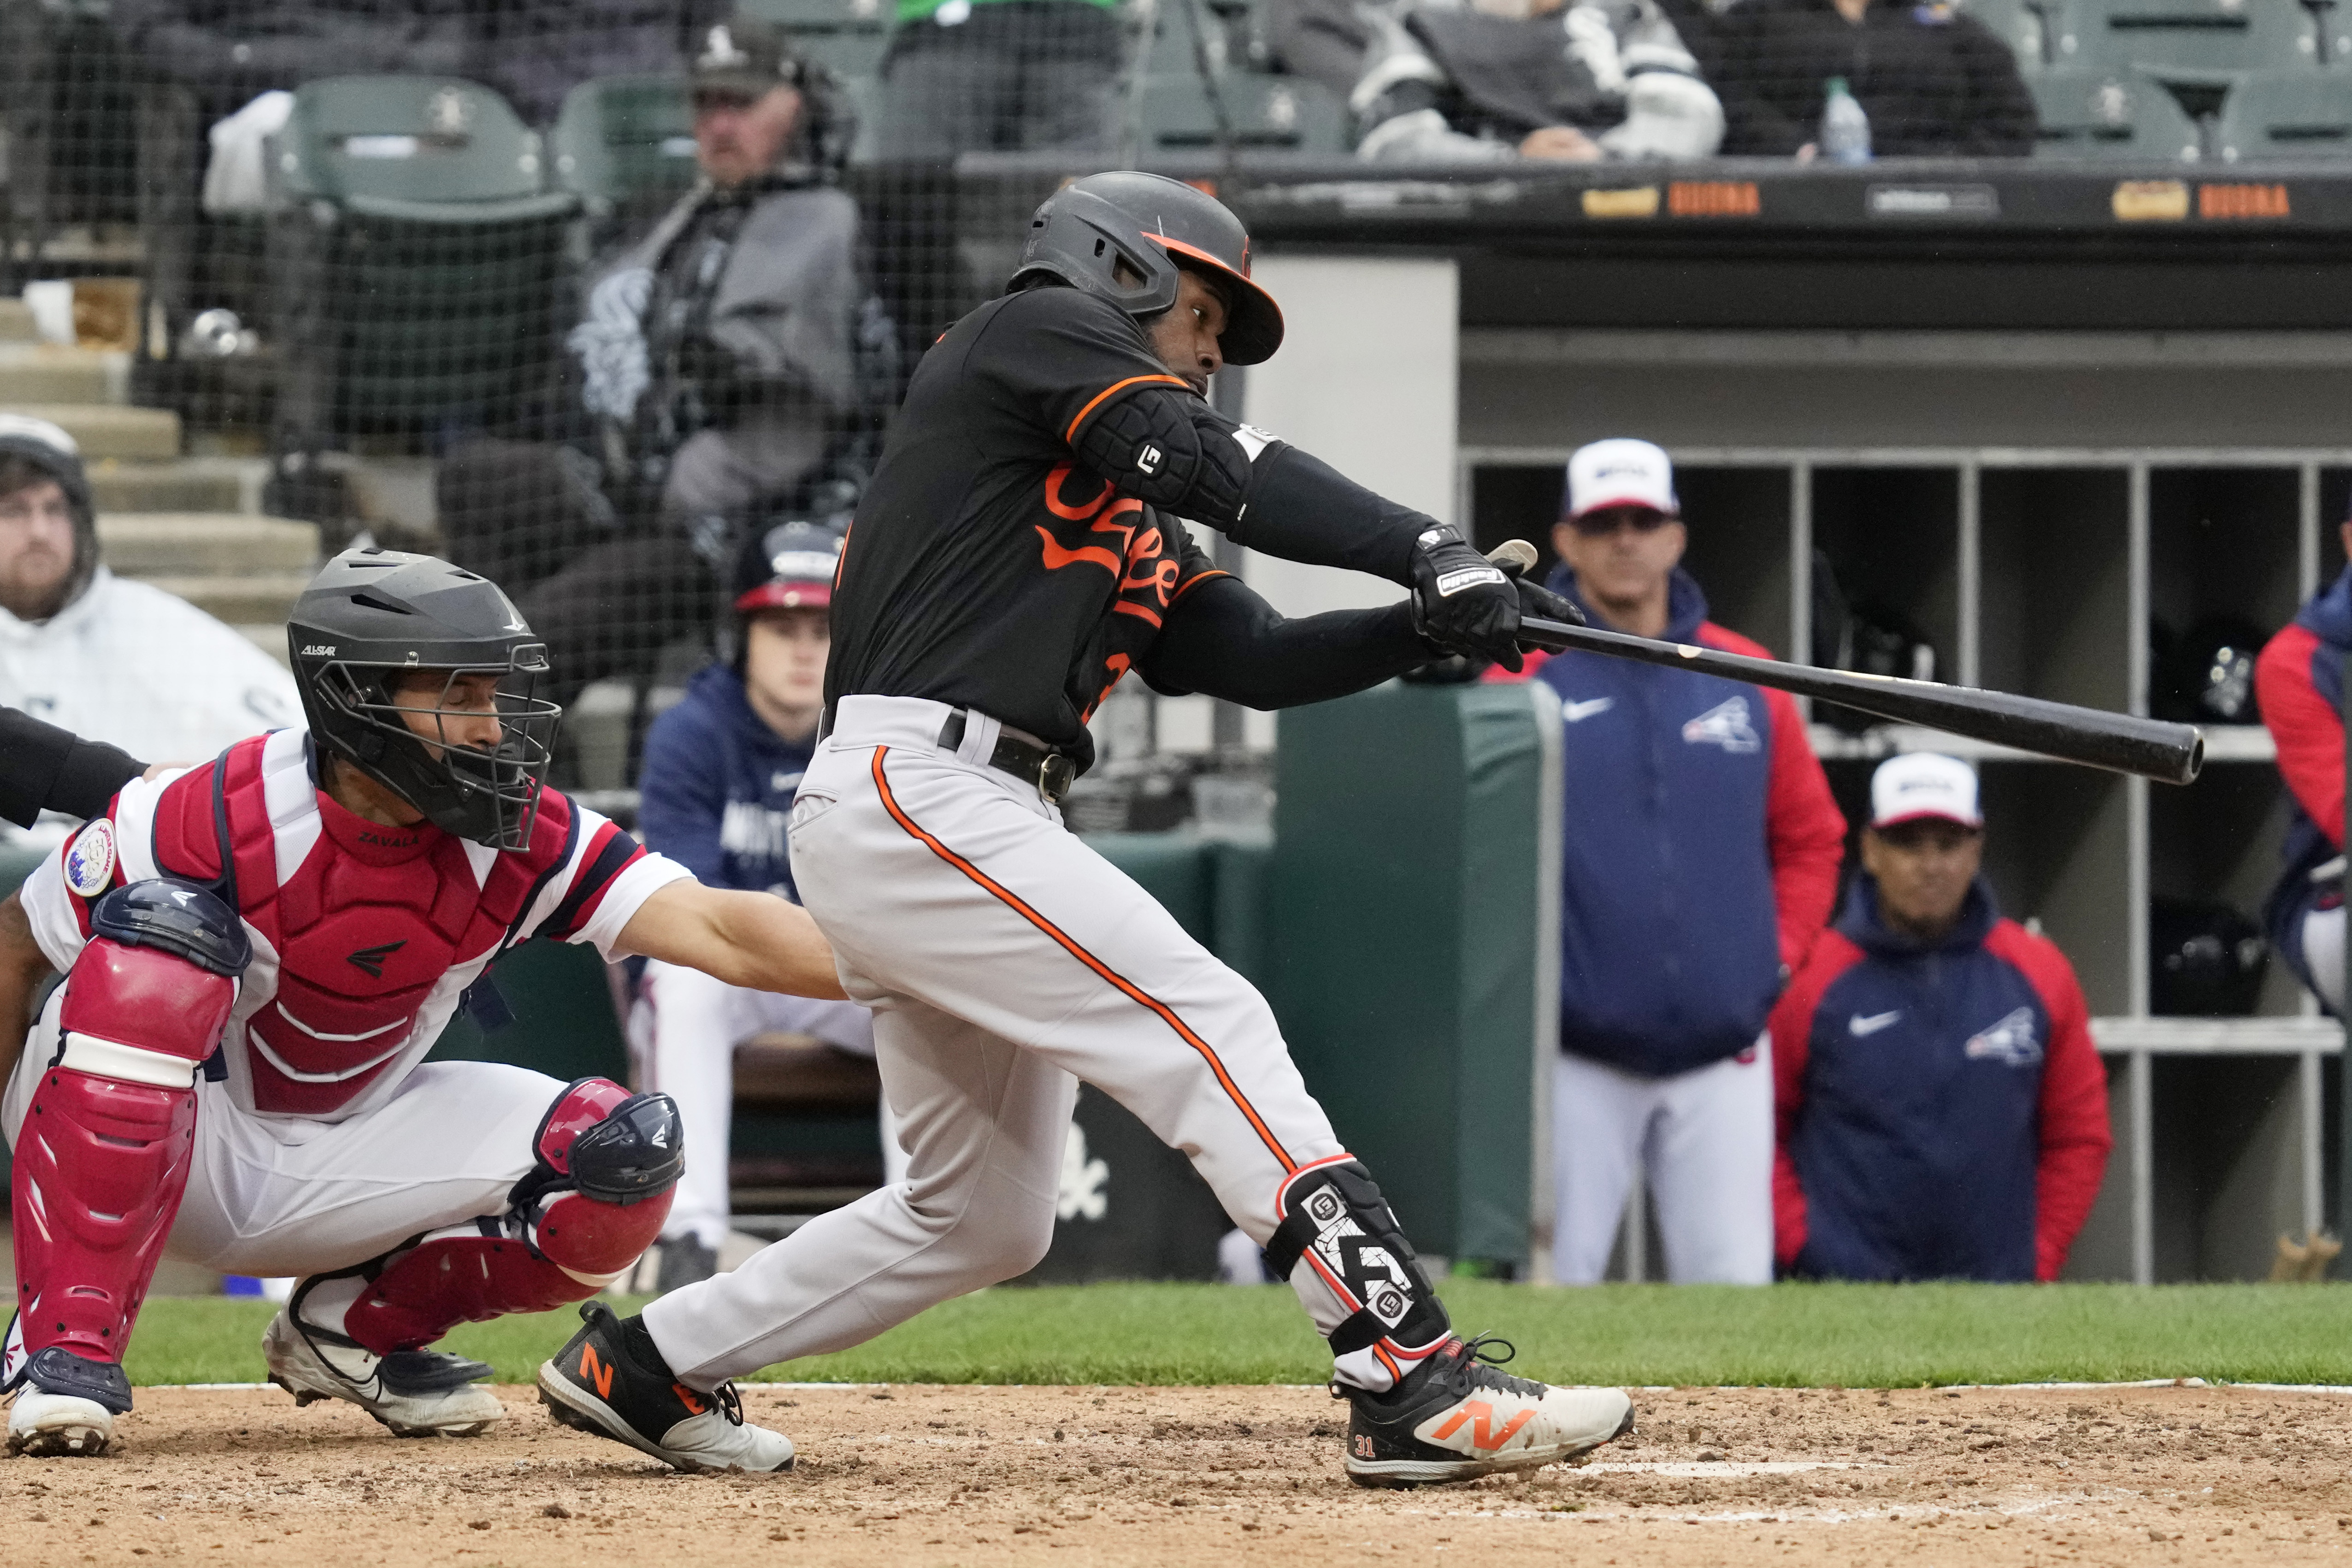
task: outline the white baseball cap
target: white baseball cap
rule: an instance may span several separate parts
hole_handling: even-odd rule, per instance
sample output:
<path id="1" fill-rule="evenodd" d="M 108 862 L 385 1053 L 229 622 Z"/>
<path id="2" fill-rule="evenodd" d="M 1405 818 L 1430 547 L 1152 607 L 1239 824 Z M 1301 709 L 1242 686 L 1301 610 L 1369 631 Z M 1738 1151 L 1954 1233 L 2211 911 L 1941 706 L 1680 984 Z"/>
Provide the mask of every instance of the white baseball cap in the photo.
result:
<path id="1" fill-rule="evenodd" d="M 1666 453 L 1655 444 L 1636 438 L 1610 438 L 1588 444 L 1572 454 L 1567 468 L 1567 518 L 1573 519 L 1603 508 L 1636 505 L 1678 518 L 1680 507 L 1674 487 L 1672 464 Z"/>
<path id="2" fill-rule="evenodd" d="M 1872 827 L 1881 828 L 1919 819 L 1939 818 L 1974 828 L 1982 826 L 1977 776 L 1966 763 L 1948 755 L 1916 752 L 1889 758 L 1875 770 L 1871 784 Z"/>

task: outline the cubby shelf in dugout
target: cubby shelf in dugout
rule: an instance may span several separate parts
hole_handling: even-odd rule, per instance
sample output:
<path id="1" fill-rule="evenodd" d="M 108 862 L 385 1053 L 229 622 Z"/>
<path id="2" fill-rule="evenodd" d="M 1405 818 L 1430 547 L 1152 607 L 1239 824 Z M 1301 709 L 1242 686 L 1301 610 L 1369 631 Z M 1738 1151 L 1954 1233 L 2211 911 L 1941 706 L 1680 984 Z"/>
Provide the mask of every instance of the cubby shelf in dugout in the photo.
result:
<path id="1" fill-rule="evenodd" d="M 2345 562 L 2333 521 L 2352 512 L 2352 451 L 1681 448 L 1673 452 L 1692 537 L 1688 563 L 1708 592 L 1714 618 L 1766 644 L 1778 656 L 1816 658 L 1812 561 L 1827 560 L 1848 602 L 1903 617 L 1936 649 L 1937 678 L 2116 710 L 2149 710 L 2153 635 L 2183 634 L 2210 616 L 2241 616 L 2267 636 Z M 1854 733 L 1816 722 L 1810 733 L 1849 821 L 1860 821 L 1875 762 L 1897 751 L 1937 750 L 1966 757 L 1980 768 L 1990 826 L 1987 869 L 2006 910 L 2056 940 L 2080 973 L 2108 1073 L 2116 1145 L 2097 1205 L 2070 1259 L 2067 1278 L 2139 1280 L 2264 1278 L 2275 1237 L 2339 1225 L 2336 1086 L 2343 1037 L 2273 961 L 2252 1016 L 2159 1017 L 2151 1012 L 2150 899 L 2221 900 L 2259 920 L 2290 808 L 2268 733 L 2258 725 L 2208 725 L 2208 772 L 2196 786 L 2175 790 L 1902 725 Z M 1481 548 L 1517 535 L 1548 548 L 1570 442 L 1557 447 L 1465 448 L 1459 455 Z"/>

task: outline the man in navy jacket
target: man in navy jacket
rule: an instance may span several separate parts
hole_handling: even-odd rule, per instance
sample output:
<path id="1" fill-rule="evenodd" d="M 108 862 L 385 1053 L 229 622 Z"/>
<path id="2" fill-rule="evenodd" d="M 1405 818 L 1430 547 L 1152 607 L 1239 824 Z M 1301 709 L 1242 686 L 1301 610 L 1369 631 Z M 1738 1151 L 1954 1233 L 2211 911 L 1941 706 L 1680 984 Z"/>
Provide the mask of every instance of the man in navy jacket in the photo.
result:
<path id="1" fill-rule="evenodd" d="M 1795 704 L 1785 693 L 1687 671 L 1570 652 L 1542 660 L 1533 677 L 1557 693 L 1566 727 L 1561 940 L 1561 1045 L 1551 1128 L 1557 1186 L 1552 1271 L 1560 1283 L 1591 1283 L 1602 1277 L 1635 1172 L 1646 1172 L 1672 1280 L 1762 1284 L 1771 1279 L 1771 1078 L 1761 1037 L 1773 1001 L 1828 918 L 1833 902 L 1845 829 Z M 1548 585 L 1576 602 L 1594 625 L 1761 657 L 1769 650 L 1707 621 L 1705 595 L 1679 563 L 1686 540 L 1667 455 L 1647 441 L 1610 439 L 1581 447 L 1570 462 L 1566 515 L 1552 536 L 1562 563 Z"/>
<path id="2" fill-rule="evenodd" d="M 831 584 L 842 542 L 839 534 L 814 523 L 788 522 L 752 538 L 742 553 L 731 602 L 734 638 L 730 659 L 706 667 L 647 733 L 639 833 L 648 846 L 685 865 L 706 885 L 770 892 L 797 902 L 785 837 L 789 812 L 816 742 L 828 646 Z M 689 1159 L 656 1252 L 656 1289 L 663 1292 L 711 1275 L 730 1226 L 729 1150 L 734 1047 L 762 1031 L 801 1033 L 863 1057 L 874 1055 L 870 1016 L 856 1003 L 817 1001 L 730 986 L 698 971 L 650 962 L 640 982 L 631 1025 L 640 1089 L 671 1094 L 687 1125 Z M 883 1140 L 887 1171 L 898 1146 L 886 1124 Z"/>
<path id="3" fill-rule="evenodd" d="M 2284 873 L 2269 901 L 2267 915 L 2273 944 L 2293 971 L 2333 1015 L 2342 1016 L 2345 978 L 2344 834 L 2346 820 L 2346 746 L 2343 716 L 2343 660 L 2352 647 L 2352 566 L 2348 566 L 2265 646 L 2257 662 L 2256 689 L 2262 718 L 2275 742 L 2277 766 L 2293 796 L 2294 815 L 2283 847 Z M 2341 538 L 2352 549 L 2352 520 L 2339 524 Z"/>
<path id="4" fill-rule="evenodd" d="M 1952 1278 L 2017 1281 L 2054 1279 L 2097 1194 L 2111 1144 L 2104 1070 L 2089 1032 L 2086 1005 L 2070 964 L 2052 942 L 2000 916 L 1979 870 L 1982 832 L 1975 774 L 1954 758 L 1916 752 L 1885 762 L 1873 777 L 1871 823 L 1863 835 L 1863 866 L 1838 925 L 1822 938 L 1771 1017 L 1780 1144 L 1774 1172 L 1778 1255 L 1783 1268 L 1799 1275 L 1879 1280 Z"/>

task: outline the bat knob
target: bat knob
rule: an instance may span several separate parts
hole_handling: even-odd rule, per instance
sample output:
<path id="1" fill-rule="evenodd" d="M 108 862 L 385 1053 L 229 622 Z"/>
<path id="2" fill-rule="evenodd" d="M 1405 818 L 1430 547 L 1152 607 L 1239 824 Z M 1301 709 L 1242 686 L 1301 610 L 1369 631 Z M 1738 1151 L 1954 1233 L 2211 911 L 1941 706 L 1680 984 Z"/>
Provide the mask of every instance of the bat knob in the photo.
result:
<path id="1" fill-rule="evenodd" d="M 1534 547 L 1525 540 L 1512 539 L 1505 542 L 1488 553 L 1488 561 L 1510 576 L 1519 576 L 1532 570 L 1538 563 L 1538 555 Z"/>

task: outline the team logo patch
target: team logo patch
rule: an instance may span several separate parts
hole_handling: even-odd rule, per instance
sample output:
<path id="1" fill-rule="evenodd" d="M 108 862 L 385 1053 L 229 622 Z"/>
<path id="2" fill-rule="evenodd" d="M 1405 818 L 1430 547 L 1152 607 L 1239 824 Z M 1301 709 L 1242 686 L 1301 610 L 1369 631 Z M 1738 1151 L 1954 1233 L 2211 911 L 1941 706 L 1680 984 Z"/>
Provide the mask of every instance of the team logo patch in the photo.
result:
<path id="1" fill-rule="evenodd" d="M 66 849 L 63 864 L 64 878 L 72 891 L 85 900 L 95 899 L 108 889 L 117 861 L 111 822 L 100 817 L 89 823 Z"/>
<path id="2" fill-rule="evenodd" d="M 2037 1037 L 2033 1011 L 2022 1005 L 1967 1040 L 1963 1053 L 1968 1059 L 1990 1059 L 2011 1067 L 2037 1066 L 2043 1058 L 2043 1049 Z"/>
<path id="3" fill-rule="evenodd" d="M 1761 748 L 1760 737 L 1751 724 L 1748 703 L 1745 697 L 1733 697 L 1685 722 L 1682 729 L 1682 737 L 1686 743 L 1720 745 L 1728 754 L 1753 753 Z"/>

